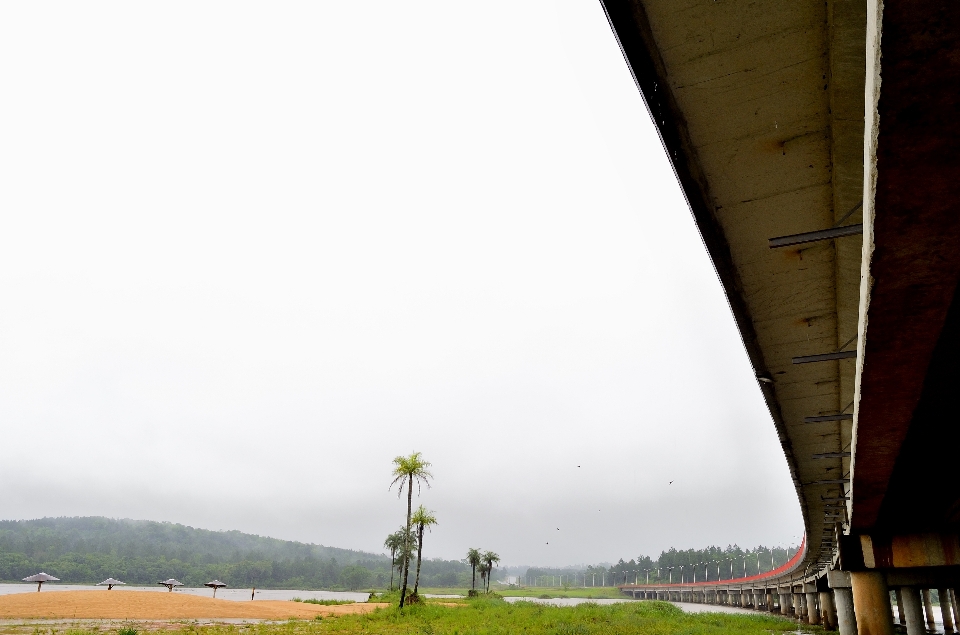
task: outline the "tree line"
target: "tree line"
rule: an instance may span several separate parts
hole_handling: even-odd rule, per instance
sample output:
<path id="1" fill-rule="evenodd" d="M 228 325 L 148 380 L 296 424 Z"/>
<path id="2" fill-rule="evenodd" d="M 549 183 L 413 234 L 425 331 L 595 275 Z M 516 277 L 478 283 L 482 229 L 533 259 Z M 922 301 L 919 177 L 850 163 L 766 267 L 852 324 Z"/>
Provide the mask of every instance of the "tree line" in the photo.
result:
<path id="1" fill-rule="evenodd" d="M 742 549 L 736 545 L 729 545 L 725 549 L 715 546 L 699 549 L 678 550 L 674 548 L 662 552 L 656 560 L 642 555 L 628 561 L 621 559 L 614 565 L 594 565 L 583 567 L 549 568 L 529 568 L 521 578 L 521 583 L 530 586 L 613 586 L 629 583 L 651 583 L 713 581 L 751 576 L 770 571 L 786 563 L 797 552 L 797 547 L 770 547 L 760 546 L 754 549 Z"/>

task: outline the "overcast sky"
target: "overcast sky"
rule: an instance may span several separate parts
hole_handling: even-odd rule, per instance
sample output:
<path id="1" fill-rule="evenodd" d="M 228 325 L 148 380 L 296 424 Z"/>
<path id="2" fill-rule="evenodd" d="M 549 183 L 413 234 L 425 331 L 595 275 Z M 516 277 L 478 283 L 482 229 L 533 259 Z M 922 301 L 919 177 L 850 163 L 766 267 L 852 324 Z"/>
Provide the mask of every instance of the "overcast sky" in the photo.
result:
<path id="1" fill-rule="evenodd" d="M 798 543 L 803 526 L 786 464 L 723 294 L 641 99 L 598 3 L 592 0 L 493 0 L 486 2 L 7 2 L 0 7 L 0 210 L 0 422 L 0 518 L 89 515 L 163 520 L 380 552 L 384 537 L 402 522 L 406 503 L 388 490 L 392 457 L 418 450 L 433 464 L 434 485 L 419 498 L 441 522 L 425 543 L 425 555 L 461 559 L 469 546 L 497 551 L 508 564 L 564 565 L 626 559 L 668 548 Z"/>

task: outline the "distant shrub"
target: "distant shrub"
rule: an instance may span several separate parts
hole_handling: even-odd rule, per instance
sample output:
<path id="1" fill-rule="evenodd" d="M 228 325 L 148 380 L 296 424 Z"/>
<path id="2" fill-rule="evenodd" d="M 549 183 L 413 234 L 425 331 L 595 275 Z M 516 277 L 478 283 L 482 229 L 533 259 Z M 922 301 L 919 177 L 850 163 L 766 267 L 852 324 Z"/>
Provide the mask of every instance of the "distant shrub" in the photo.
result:
<path id="1" fill-rule="evenodd" d="M 130 627 L 119 628 L 116 635 L 138 635 L 138 630 L 134 628 Z"/>
<path id="2" fill-rule="evenodd" d="M 311 598 L 305 599 L 294 597 L 291 601 L 310 604 L 330 606 L 331 605 L 343 605 L 357 603 L 353 600 L 318 599 Z"/>

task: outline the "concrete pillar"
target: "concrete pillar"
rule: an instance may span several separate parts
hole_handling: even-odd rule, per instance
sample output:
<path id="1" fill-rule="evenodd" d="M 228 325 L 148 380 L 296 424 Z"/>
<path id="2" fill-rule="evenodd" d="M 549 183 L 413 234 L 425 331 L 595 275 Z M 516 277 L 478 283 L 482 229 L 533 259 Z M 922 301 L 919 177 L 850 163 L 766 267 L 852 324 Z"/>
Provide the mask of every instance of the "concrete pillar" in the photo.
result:
<path id="1" fill-rule="evenodd" d="M 802 593 L 793 593 L 793 600 L 794 612 L 797 619 L 803 620 L 805 616 L 804 611 L 804 597 Z"/>
<path id="2" fill-rule="evenodd" d="M 837 626 L 835 613 L 833 603 L 833 593 L 828 590 L 819 593 L 819 601 L 823 627 L 828 630 L 835 630 Z"/>
<path id="3" fill-rule="evenodd" d="M 837 615 L 837 624 L 840 635 L 858 635 L 857 627 L 857 623 L 852 592 L 852 588 L 834 588 L 834 600 L 836 605 Z"/>
<path id="4" fill-rule="evenodd" d="M 806 592 L 806 606 L 808 621 L 809 624 L 814 625 L 820 624 L 820 613 L 817 607 L 817 592 Z"/>
<path id="5" fill-rule="evenodd" d="M 948 589 L 950 595 L 949 598 L 949 603 L 953 610 L 954 619 L 955 627 L 960 626 L 960 612 L 958 612 L 958 608 L 956 594 L 956 589 Z"/>
<path id="6" fill-rule="evenodd" d="M 905 618 L 905 624 L 908 635 L 925 635 L 924 618 L 921 597 L 918 589 L 910 587 L 904 587 L 900 589 L 900 596 L 902 600 Z"/>
<path id="7" fill-rule="evenodd" d="M 952 613 L 952 609 L 950 599 L 950 589 L 938 589 L 938 593 L 940 602 L 940 606 L 944 628 L 944 634 L 955 633 L 955 626 Z"/>
<path id="8" fill-rule="evenodd" d="M 894 591 L 897 604 L 897 609 L 898 613 L 899 623 L 902 627 L 906 625 L 906 621 L 903 607 L 902 588 L 898 588 Z"/>
<path id="9" fill-rule="evenodd" d="M 792 593 L 780 593 L 780 614 L 785 616 L 792 615 Z"/>
<path id="10" fill-rule="evenodd" d="M 936 627 L 933 609 L 932 607 L 931 594 L 929 589 L 922 589 L 922 596 L 928 631 L 936 631 Z"/>
<path id="11" fill-rule="evenodd" d="M 795 602 L 799 609 L 798 612 L 798 617 L 801 621 L 806 622 L 808 621 L 808 608 L 807 597 L 804 593 L 799 593 L 795 595 Z"/>
<path id="12" fill-rule="evenodd" d="M 893 635 L 892 608 L 890 604 L 889 590 L 883 573 L 875 572 L 851 572 L 850 575 L 856 618 L 857 634 L 862 635 Z"/>
<path id="13" fill-rule="evenodd" d="M 768 612 L 773 612 L 774 610 L 773 594 L 769 592 L 765 593 L 765 607 Z"/>

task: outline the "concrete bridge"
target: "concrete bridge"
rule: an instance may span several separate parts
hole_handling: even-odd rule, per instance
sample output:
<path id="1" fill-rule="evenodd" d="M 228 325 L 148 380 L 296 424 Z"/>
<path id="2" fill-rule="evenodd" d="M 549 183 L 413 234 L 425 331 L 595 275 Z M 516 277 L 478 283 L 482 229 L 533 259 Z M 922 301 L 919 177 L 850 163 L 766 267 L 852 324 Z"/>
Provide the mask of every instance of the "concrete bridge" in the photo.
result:
<path id="1" fill-rule="evenodd" d="M 701 601 L 735 602 L 825 621 L 845 634 L 891 635 L 896 620 L 912 635 L 926 633 L 930 589 L 947 598 L 960 583 L 960 419 L 955 402 L 960 392 L 960 151 L 960 2 L 934 0 L 600 0 L 649 111 L 636 116 L 653 118 L 729 302 L 791 472 L 806 530 L 804 546 L 787 568 L 758 578 L 696 585 L 624 586 L 623 591 L 640 596 L 672 594 Z M 950 633 L 957 620 L 954 602 L 944 602 L 943 627 Z"/>

